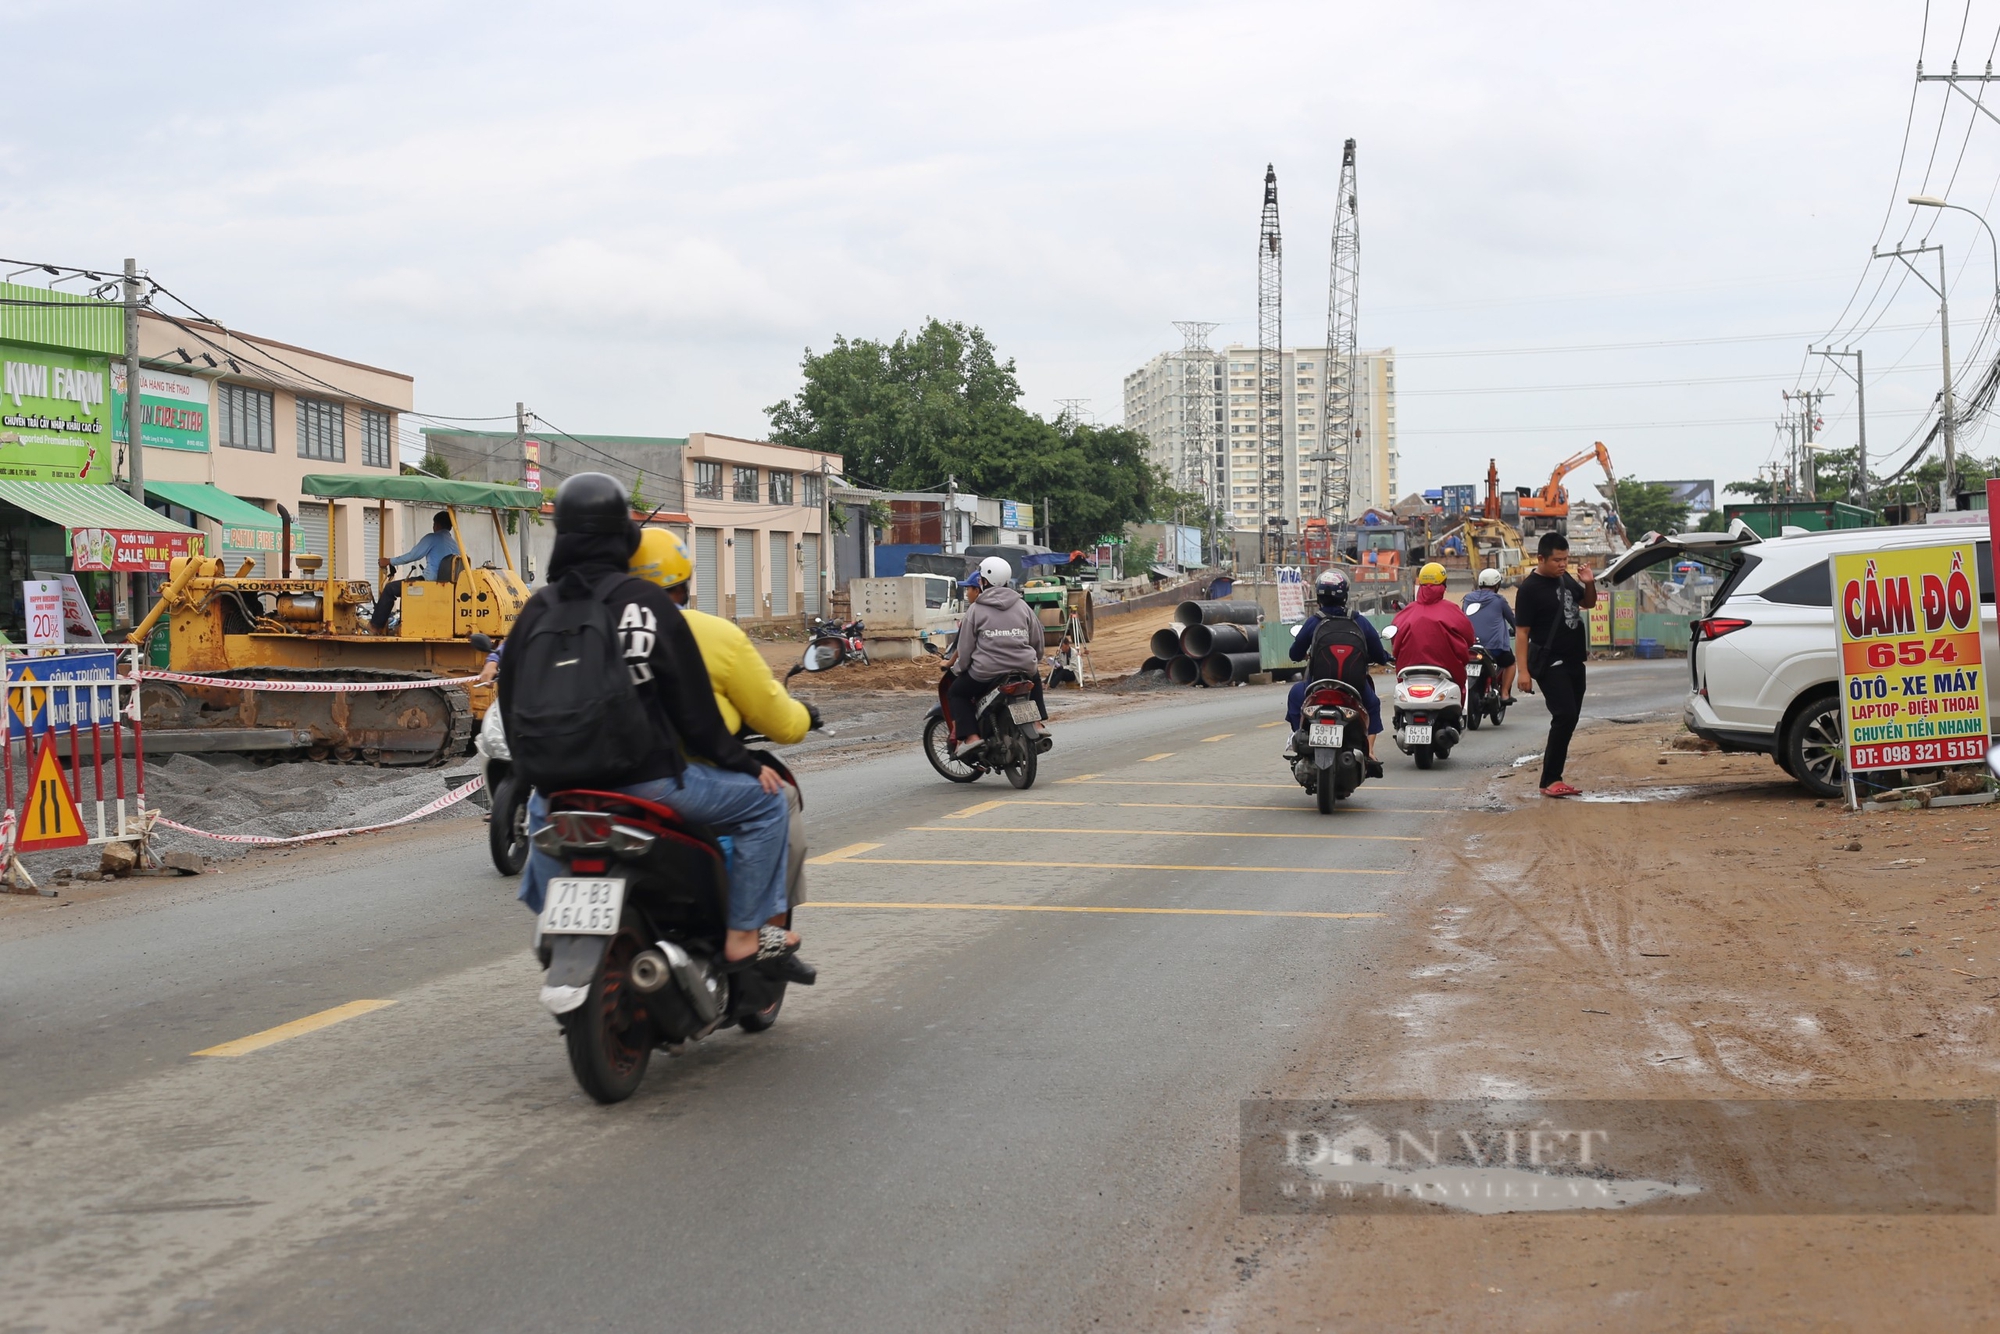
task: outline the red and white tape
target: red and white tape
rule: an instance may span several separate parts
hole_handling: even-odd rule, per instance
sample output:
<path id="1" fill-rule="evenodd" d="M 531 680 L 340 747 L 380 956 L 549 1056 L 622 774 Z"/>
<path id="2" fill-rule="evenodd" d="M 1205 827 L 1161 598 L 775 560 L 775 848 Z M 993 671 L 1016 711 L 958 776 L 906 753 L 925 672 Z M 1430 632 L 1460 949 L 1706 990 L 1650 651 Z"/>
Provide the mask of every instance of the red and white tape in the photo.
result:
<path id="1" fill-rule="evenodd" d="M 447 678 L 413 678 L 402 681 L 376 682 L 321 682 L 213 677 L 160 670 L 145 669 L 141 674 L 143 679 L 167 681 L 201 686 L 289 693 L 339 693 L 390 692 L 439 686 L 472 684 L 480 679 L 477 675 Z"/>
<path id="2" fill-rule="evenodd" d="M 272 845 L 297 844 L 386 829 L 412 822 L 434 813 L 465 799 L 484 785 L 484 777 L 477 777 L 409 814 L 390 821 L 364 826 L 327 830 L 295 836 L 283 837 L 219 834 L 192 828 L 161 816 L 154 821 L 158 826 L 214 840 L 239 844 Z"/>

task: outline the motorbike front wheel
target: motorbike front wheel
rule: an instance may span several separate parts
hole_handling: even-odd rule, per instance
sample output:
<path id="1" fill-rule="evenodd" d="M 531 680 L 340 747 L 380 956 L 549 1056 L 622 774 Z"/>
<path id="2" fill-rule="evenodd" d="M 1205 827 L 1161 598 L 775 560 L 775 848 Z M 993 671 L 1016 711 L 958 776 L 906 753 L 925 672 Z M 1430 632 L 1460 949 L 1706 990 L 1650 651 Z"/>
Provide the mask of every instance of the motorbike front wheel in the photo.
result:
<path id="1" fill-rule="evenodd" d="M 786 983 L 779 983 L 776 999 L 762 1009 L 741 1014 L 736 1022 L 746 1033 L 759 1033 L 767 1030 L 776 1023 L 783 1003 Z"/>
<path id="2" fill-rule="evenodd" d="M 924 729 L 922 741 L 925 754 L 934 769 L 942 776 L 955 783 L 971 783 L 981 775 L 981 770 L 954 757 L 950 751 L 949 724 L 943 717 L 928 719 Z"/>
<path id="3" fill-rule="evenodd" d="M 528 788 L 516 777 L 510 775 L 498 781 L 491 795 L 492 805 L 489 821 L 489 850 L 493 863 L 502 875 L 512 877 L 521 874 L 529 848 L 527 817 Z"/>
<path id="4" fill-rule="evenodd" d="M 1428 745 L 1413 747 L 1412 752 L 1417 768 L 1421 770 L 1428 770 L 1432 768 L 1435 756 L 1433 748 Z"/>
<path id="5" fill-rule="evenodd" d="M 611 940 L 583 1005 L 566 1016 L 565 1039 L 571 1068 L 582 1089 L 599 1104 L 612 1104 L 630 1097 L 642 1082 L 654 1043 L 649 1024 L 633 1012 L 636 995 L 629 986 L 629 966 L 640 947 L 635 937 L 623 932 Z"/>

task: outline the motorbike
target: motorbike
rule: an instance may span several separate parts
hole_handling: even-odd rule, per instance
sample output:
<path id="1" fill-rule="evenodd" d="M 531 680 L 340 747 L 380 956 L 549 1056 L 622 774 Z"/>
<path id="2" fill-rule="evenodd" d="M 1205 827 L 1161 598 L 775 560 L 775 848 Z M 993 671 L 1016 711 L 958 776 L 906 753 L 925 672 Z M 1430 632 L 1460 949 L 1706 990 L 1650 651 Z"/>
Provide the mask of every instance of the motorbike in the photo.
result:
<path id="1" fill-rule="evenodd" d="M 1041 713 L 1032 695 L 1038 680 L 1028 672 L 1005 673 L 973 706 L 982 746 L 973 758 L 960 757 L 947 694 L 953 677 L 948 669 L 940 677 L 937 703 L 927 713 L 922 735 L 923 751 L 934 769 L 951 782 L 970 783 L 990 772 L 1004 772 L 1014 788 L 1026 790 L 1035 782 L 1039 755 L 1052 748 L 1052 737 L 1033 731 Z"/>
<path id="2" fill-rule="evenodd" d="M 865 644 L 865 624 L 858 620 L 843 624 L 833 620 L 815 617 L 808 626 L 808 642 L 831 654 L 831 658 L 818 671 L 851 660 L 867 666 L 870 661 Z"/>
<path id="3" fill-rule="evenodd" d="M 486 710 L 473 743 L 483 785 L 470 799 L 488 810 L 488 839 L 490 859 L 502 876 L 519 876 L 530 848 L 527 815 L 528 787 L 515 776 L 500 710 L 495 702 Z M 467 642 L 481 652 L 492 652 L 493 639 L 482 633 L 474 633 Z"/>
<path id="4" fill-rule="evenodd" d="M 1467 681 L 1464 715 L 1466 730 L 1479 730 L 1483 720 L 1489 719 L 1496 727 L 1503 724 L 1508 705 L 1500 691 L 1500 671 L 1491 654 L 1483 645 L 1475 644 L 1466 668 Z"/>
<path id="5" fill-rule="evenodd" d="M 1324 679 L 1309 683 L 1302 704 L 1300 725 L 1293 737 L 1290 756 L 1294 778 L 1315 798 L 1320 814 L 1332 814 L 1336 800 L 1346 799 L 1366 778 L 1368 716 L 1362 695 L 1344 680 Z"/>
<path id="6" fill-rule="evenodd" d="M 1418 769 L 1430 769 L 1435 759 L 1446 758 L 1459 739 L 1464 716 L 1461 690 L 1446 669 L 1432 666 L 1412 666 L 1399 669 L 1395 686 L 1392 735 L 1399 750 L 1414 757 Z"/>

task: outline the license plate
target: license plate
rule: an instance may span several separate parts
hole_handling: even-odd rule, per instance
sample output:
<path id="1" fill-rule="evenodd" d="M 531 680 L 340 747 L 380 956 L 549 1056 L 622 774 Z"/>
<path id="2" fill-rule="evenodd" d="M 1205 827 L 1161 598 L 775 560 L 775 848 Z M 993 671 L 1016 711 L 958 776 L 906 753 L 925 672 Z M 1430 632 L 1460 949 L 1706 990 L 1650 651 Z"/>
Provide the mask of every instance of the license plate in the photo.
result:
<path id="1" fill-rule="evenodd" d="M 544 908 L 538 922 L 541 934 L 612 935 L 618 931 L 626 882 L 621 878 L 555 878 L 548 883 Z"/>
<path id="2" fill-rule="evenodd" d="M 1405 744 L 1416 745 L 1430 744 L 1432 740 L 1432 727 L 1428 725 L 1411 725 L 1406 728 L 1405 735 Z"/>
<path id="3" fill-rule="evenodd" d="M 1018 724 L 1027 724 L 1039 721 L 1039 710 L 1032 699 L 1022 699 L 1009 702 L 1009 711 L 1012 721 Z"/>
<path id="4" fill-rule="evenodd" d="M 1329 724 L 1316 722 L 1310 725 L 1309 743 L 1316 748 L 1338 748 L 1343 744 L 1344 726 L 1338 723 Z"/>
<path id="5" fill-rule="evenodd" d="M 1468 664 L 1466 671 L 1469 677 L 1477 677 L 1481 675 L 1484 667 L 1479 663 Z"/>

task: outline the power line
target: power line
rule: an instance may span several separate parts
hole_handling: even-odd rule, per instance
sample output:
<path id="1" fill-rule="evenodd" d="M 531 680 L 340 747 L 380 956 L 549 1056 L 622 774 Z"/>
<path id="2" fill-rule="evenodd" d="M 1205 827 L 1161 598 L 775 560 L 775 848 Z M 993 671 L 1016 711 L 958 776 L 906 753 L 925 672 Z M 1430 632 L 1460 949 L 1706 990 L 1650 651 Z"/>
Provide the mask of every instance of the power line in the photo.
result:
<path id="1" fill-rule="evenodd" d="M 1659 348 L 1785 341 L 1814 337 L 1814 331 L 1795 332 L 1620 343 L 1595 343 L 1553 346 L 1483 348 L 1397 353 L 1397 360 L 1576 353 L 1600 351 L 1647 350 Z M 1887 331 L 1930 328 L 1927 323 L 1884 326 Z"/>

